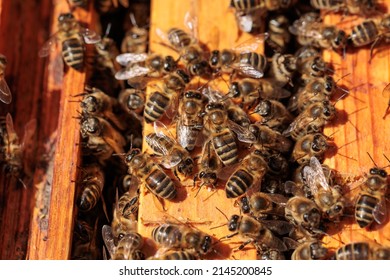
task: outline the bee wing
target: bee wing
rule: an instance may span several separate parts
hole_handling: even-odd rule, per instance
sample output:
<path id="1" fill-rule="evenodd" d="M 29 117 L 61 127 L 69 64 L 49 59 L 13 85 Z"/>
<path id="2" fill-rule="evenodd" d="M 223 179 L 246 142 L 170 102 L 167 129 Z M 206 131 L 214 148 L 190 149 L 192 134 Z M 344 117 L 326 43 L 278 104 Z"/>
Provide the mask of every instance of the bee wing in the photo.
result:
<path id="1" fill-rule="evenodd" d="M 16 131 L 15 131 L 12 117 L 10 113 L 7 113 L 6 118 L 6 128 L 8 135 L 15 134 L 16 134 Z"/>
<path id="2" fill-rule="evenodd" d="M 265 225 L 266 225 L 267 228 L 276 233 L 280 235 L 284 235 L 290 233 L 291 231 L 294 227 L 295 226 L 286 221 L 276 220 L 262 220 L 261 223 Z"/>
<path id="3" fill-rule="evenodd" d="M 387 212 L 386 205 L 386 201 L 383 197 L 377 204 L 374 208 L 373 213 L 374 220 L 379 224 L 383 224 L 387 219 Z"/>
<path id="4" fill-rule="evenodd" d="M 159 137 L 163 137 L 168 139 L 167 140 L 177 143 L 174 136 L 172 134 L 169 130 L 169 129 L 165 124 L 160 121 L 155 121 L 153 125 L 154 131 Z"/>
<path id="5" fill-rule="evenodd" d="M 228 127 L 236 134 L 239 141 L 247 143 L 254 143 L 256 140 L 256 138 L 254 134 L 249 131 L 250 130 L 246 128 L 241 126 L 230 120 L 228 120 Z"/>
<path id="6" fill-rule="evenodd" d="M 120 65 L 125 66 L 129 65 L 129 63 L 136 63 L 144 61 L 148 58 L 148 55 L 145 53 L 122 53 L 116 57 L 116 60 Z"/>
<path id="7" fill-rule="evenodd" d="M 301 115 L 298 115 L 298 116 L 289 126 L 286 130 L 284 130 L 282 134 L 285 136 L 290 136 L 293 131 L 301 129 L 302 127 L 306 127 L 312 122 L 312 118 L 304 116 L 301 112 Z"/>
<path id="8" fill-rule="evenodd" d="M 114 237 L 112 233 L 112 229 L 110 226 L 106 225 L 105 224 L 102 228 L 102 237 L 105 245 L 109 253 L 111 258 L 115 255 L 116 251 L 116 247 L 114 241 Z"/>
<path id="9" fill-rule="evenodd" d="M 262 79 L 261 82 L 262 85 L 258 88 L 261 98 L 266 99 L 281 99 L 286 98 L 291 96 L 291 92 L 290 91 L 279 86 L 276 83 L 269 79 Z M 268 90 L 261 90 L 261 88 L 266 89 Z"/>
<path id="10" fill-rule="evenodd" d="M 267 194 L 267 195 L 271 201 L 278 204 L 283 206 L 286 205 L 289 198 L 283 195 L 279 194 L 274 194 L 271 193 Z"/>
<path id="11" fill-rule="evenodd" d="M 182 125 L 180 120 L 179 120 L 176 127 L 177 139 L 178 143 L 184 148 L 187 148 L 190 144 L 188 135 L 189 135 L 194 132 L 191 127 L 186 125 Z M 199 129 L 200 131 L 200 128 Z"/>
<path id="12" fill-rule="evenodd" d="M 55 33 L 45 42 L 41 48 L 38 53 L 39 57 L 45 57 L 49 55 L 50 53 L 56 49 L 58 40 L 57 33 Z"/>
<path id="13" fill-rule="evenodd" d="M 86 44 L 95 44 L 101 41 L 101 36 L 99 35 L 94 31 L 87 28 L 80 28 L 80 33 L 83 37 Z"/>
<path id="14" fill-rule="evenodd" d="M 285 191 L 287 194 L 291 194 L 295 196 L 305 196 L 305 195 L 302 189 L 297 186 L 295 182 L 291 181 L 286 181 L 284 185 L 285 187 Z"/>
<path id="15" fill-rule="evenodd" d="M 10 104 L 12 101 L 12 95 L 7 83 L 3 76 L 1 79 L 0 77 L 0 100 L 6 104 Z"/>
<path id="16" fill-rule="evenodd" d="M 134 64 L 129 68 L 125 68 L 120 70 L 115 74 L 115 78 L 118 80 L 128 80 L 133 78 L 140 77 L 147 75 L 150 71 L 148 68 L 137 65 L 139 64 Z"/>
<path id="17" fill-rule="evenodd" d="M 204 88 L 203 88 L 201 92 L 203 96 L 205 96 L 209 101 L 210 102 L 217 102 L 224 99 L 224 96 L 220 91 L 216 90 L 209 86 L 210 87 Z"/>
<path id="18" fill-rule="evenodd" d="M 198 18 L 191 12 L 193 11 L 189 11 L 185 14 L 184 19 L 184 23 L 187 28 L 191 31 L 191 34 L 193 38 L 198 39 L 198 33 L 197 35 L 198 29 Z"/>
<path id="19" fill-rule="evenodd" d="M 383 89 L 382 94 L 382 96 L 386 98 L 390 98 L 390 83 Z"/>
<path id="20" fill-rule="evenodd" d="M 246 40 L 231 49 L 233 50 L 240 53 L 245 52 L 254 52 L 258 51 L 259 47 L 263 45 L 264 41 L 268 39 L 269 35 L 268 33 L 264 33 L 251 37 L 250 39 Z"/>
<path id="21" fill-rule="evenodd" d="M 48 66 L 48 72 L 53 74 L 49 75 L 49 79 L 51 79 L 52 78 L 56 87 L 60 87 L 62 88 L 64 73 L 64 61 L 60 52 L 55 57 L 55 58 L 51 60 Z"/>
<path id="22" fill-rule="evenodd" d="M 252 30 L 253 24 L 253 16 L 249 14 L 241 15 L 237 13 L 236 14 L 236 20 L 238 24 L 240 30 L 241 30 L 248 33 Z"/>
<path id="23" fill-rule="evenodd" d="M 159 28 L 156 28 L 155 31 L 157 36 L 162 40 L 164 46 L 165 45 L 169 46 L 171 45 L 166 32 L 165 32 Z"/>
<path id="24" fill-rule="evenodd" d="M 261 78 L 264 76 L 264 72 L 246 63 L 239 63 L 235 65 L 230 66 L 234 69 L 237 70 L 241 73 L 249 77 L 257 79 Z"/>
<path id="25" fill-rule="evenodd" d="M 326 191 L 330 191 L 330 187 L 327 180 L 326 176 L 325 176 L 323 168 L 321 164 L 317 158 L 313 156 L 310 160 L 310 164 L 311 168 L 315 171 L 317 183 L 321 185 Z"/>

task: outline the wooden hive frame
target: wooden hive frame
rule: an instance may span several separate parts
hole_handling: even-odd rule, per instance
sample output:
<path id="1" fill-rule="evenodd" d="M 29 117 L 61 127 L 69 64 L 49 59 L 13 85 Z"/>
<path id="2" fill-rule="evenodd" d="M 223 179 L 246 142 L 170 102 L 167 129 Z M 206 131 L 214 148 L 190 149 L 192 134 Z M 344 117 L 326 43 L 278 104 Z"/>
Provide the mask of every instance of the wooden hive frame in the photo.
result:
<path id="1" fill-rule="evenodd" d="M 77 103 L 70 103 L 71 96 L 84 90 L 85 74 L 69 70 L 64 77 L 62 86 L 58 86 L 52 79 L 53 74 L 47 66 L 54 57 L 44 60 L 37 57 L 38 50 L 54 31 L 58 14 L 68 10 L 66 1 L 57 1 L 53 6 L 52 1 L 4 1 L 0 1 L 0 34 L 3 39 L 0 43 L 0 53 L 4 53 L 9 61 L 6 73 L 6 78 L 14 95 L 14 99 L 11 105 L 0 104 L 1 115 L 11 112 L 19 135 L 23 134 L 24 125 L 31 119 L 36 118 L 38 122 L 38 129 L 35 135 L 36 151 L 36 163 L 40 160 L 39 155 L 46 153 L 45 145 L 56 130 L 53 177 L 47 228 L 43 228 L 38 222 L 39 211 L 35 208 L 35 186 L 44 180 L 45 170 L 38 167 L 31 182 L 26 180 L 26 189 L 16 180 L 10 180 L 1 172 L 0 207 L 1 230 L 0 235 L 0 259 L 68 259 L 70 254 L 74 215 L 75 181 L 79 159 L 79 125 L 76 119 L 78 107 Z M 339 152 L 328 156 L 325 162 L 342 173 L 360 176 L 373 165 L 367 154 L 371 155 L 378 166 L 388 165 L 382 154 L 390 155 L 390 146 L 386 132 L 389 128 L 390 118 L 382 119 L 389 100 L 382 96 L 382 88 L 390 82 L 389 67 L 390 52 L 388 48 L 378 52 L 369 65 L 369 49 L 364 48 L 352 53 L 347 53 L 345 60 L 330 50 L 324 52 L 324 59 L 335 64 L 336 78 L 351 73 L 339 83 L 353 89 L 349 95 L 336 104 L 339 118 L 325 129 L 325 135 L 332 135 Z M 160 45 L 154 31 L 156 27 L 165 30 L 173 26 L 182 27 L 185 13 L 193 8 L 199 20 L 199 39 L 211 48 L 230 48 L 249 38 L 246 34 L 237 40 L 238 32 L 233 12 L 228 9 L 229 0 L 203 1 L 152 0 L 150 49 L 154 52 L 172 54 L 170 50 Z M 145 224 L 147 220 L 162 221 L 171 215 L 194 222 L 195 226 L 219 238 L 229 233 L 226 228 L 209 229 L 226 222 L 225 218 L 216 211 L 215 207 L 220 208 L 227 216 L 239 213 L 225 197 L 224 190 L 220 189 L 206 202 L 202 201 L 210 193 L 200 192 L 198 201 L 193 200 L 194 192 L 185 187 L 186 199 L 182 202 L 169 204 L 167 214 L 159 209 L 150 209 L 152 194 L 142 192 L 141 197 L 139 232 L 149 238 L 152 226 Z M 354 224 L 347 223 L 331 238 L 325 238 L 326 247 L 338 247 L 341 243 L 335 239 L 345 243 L 358 240 L 373 240 L 386 245 L 390 244 L 389 223 L 375 231 L 358 230 Z M 245 250 L 232 253 L 231 248 L 237 248 L 240 240 L 233 239 L 219 246 L 221 253 L 217 258 L 255 259 L 255 250 L 250 246 Z M 87 10 L 75 10 L 76 18 L 82 18 L 88 26 L 96 26 L 97 18 L 91 5 Z M 339 23 L 340 17 L 327 15 L 325 23 Z M 149 253 L 154 251 L 153 245 L 147 242 Z M 144 136 L 152 127 L 146 125 Z M 20 15 L 17 21 L 11 17 L 16 14 Z M 52 29 L 47 28 L 50 21 Z M 342 27 L 349 29 L 347 24 Z"/>

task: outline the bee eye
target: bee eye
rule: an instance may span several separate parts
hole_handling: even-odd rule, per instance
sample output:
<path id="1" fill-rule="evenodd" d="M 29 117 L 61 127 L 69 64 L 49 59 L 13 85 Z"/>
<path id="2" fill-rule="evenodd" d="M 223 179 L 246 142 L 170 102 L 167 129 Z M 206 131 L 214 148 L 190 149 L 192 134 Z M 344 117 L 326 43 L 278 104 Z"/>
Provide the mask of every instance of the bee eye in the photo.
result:
<path id="1" fill-rule="evenodd" d="M 186 165 L 190 165 L 193 164 L 193 163 L 192 159 L 188 159 L 185 161 Z"/>
<path id="2" fill-rule="evenodd" d="M 201 100 L 202 99 L 202 95 L 198 93 L 197 92 L 194 96 L 195 99 Z"/>
<path id="3" fill-rule="evenodd" d="M 381 170 L 379 174 L 381 175 L 379 176 L 386 178 L 387 176 L 387 172 L 383 170 Z"/>
<path id="4" fill-rule="evenodd" d="M 203 178 L 205 176 L 205 172 L 203 170 L 199 175 L 200 178 Z"/>
<path id="5" fill-rule="evenodd" d="M 212 179 L 216 179 L 217 177 L 216 173 L 212 173 L 211 176 Z"/>

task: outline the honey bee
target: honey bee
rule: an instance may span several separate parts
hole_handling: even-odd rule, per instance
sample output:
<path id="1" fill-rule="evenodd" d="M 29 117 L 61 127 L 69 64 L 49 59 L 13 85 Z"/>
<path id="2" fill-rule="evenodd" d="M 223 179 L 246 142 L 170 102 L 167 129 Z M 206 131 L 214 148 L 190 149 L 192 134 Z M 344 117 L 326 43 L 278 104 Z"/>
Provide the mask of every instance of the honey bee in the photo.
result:
<path id="1" fill-rule="evenodd" d="M 147 123 L 155 122 L 161 118 L 164 113 L 169 107 L 170 105 L 180 92 L 184 90 L 186 85 L 190 82 L 190 76 L 186 72 L 181 69 L 179 69 L 174 72 L 168 75 L 163 78 L 163 83 L 164 87 L 162 92 L 156 91 L 151 93 L 148 100 L 146 102 L 144 110 L 144 118 Z"/>
<path id="2" fill-rule="evenodd" d="M 80 195 L 77 201 L 78 208 L 83 211 L 89 211 L 96 206 L 97 202 L 100 200 L 104 186 L 105 178 L 103 171 L 100 165 L 96 164 L 91 164 L 82 169 L 84 173 L 81 182 L 82 190 Z"/>
<path id="3" fill-rule="evenodd" d="M 139 204 L 139 189 L 138 185 L 137 187 L 132 186 L 132 182 L 135 181 L 131 175 L 125 175 L 122 181 L 123 186 L 126 186 L 127 191 L 124 192 L 117 201 L 117 212 L 118 210 L 120 216 L 131 221 L 135 221 L 137 220 Z"/>
<path id="4" fill-rule="evenodd" d="M 203 118 L 201 117 L 201 113 L 203 109 L 203 105 L 204 101 L 201 93 L 198 91 L 189 90 L 184 93 L 179 101 L 178 113 L 178 117 L 176 125 L 176 137 L 179 144 L 184 148 L 191 151 L 195 148 L 196 142 L 200 132 L 203 127 Z"/>
<path id="5" fill-rule="evenodd" d="M 221 162 L 218 157 L 212 145 L 211 140 L 208 140 L 203 146 L 199 167 L 199 172 L 194 178 L 194 184 L 197 179 L 201 180 L 200 181 L 199 190 L 200 192 L 201 187 L 205 185 L 208 186 L 212 186 L 214 189 L 218 179 L 218 173 L 222 166 Z"/>
<path id="6" fill-rule="evenodd" d="M 294 21 L 292 26 L 289 27 L 289 31 L 294 35 L 296 35 L 297 40 L 300 45 L 308 45 L 313 46 L 318 48 L 327 49 L 333 48 L 335 50 L 341 50 L 346 48 L 347 40 L 348 39 L 346 33 L 335 26 L 330 25 L 326 25 L 322 23 L 318 13 L 311 12 L 303 15 L 298 19 Z"/>
<path id="7" fill-rule="evenodd" d="M 0 119 L 0 163 L 3 164 L 3 170 L 6 172 L 7 176 L 11 176 L 17 178 L 24 184 L 20 179 L 22 174 L 27 175 L 31 175 L 32 170 L 29 170 L 29 160 L 32 160 L 29 158 L 31 151 L 32 147 L 29 147 L 31 144 L 33 136 L 35 133 L 37 125 L 36 119 L 32 119 L 25 125 L 23 138 L 21 142 L 14 128 L 12 116 L 8 113 L 5 118 Z"/>
<path id="8" fill-rule="evenodd" d="M 189 250 L 177 250 L 171 249 L 169 250 L 165 250 L 161 253 L 162 252 L 158 252 L 153 256 L 147 259 L 150 260 L 194 260 L 198 259 L 196 255 L 192 252 Z"/>
<path id="9" fill-rule="evenodd" d="M 269 170 L 268 165 L 266 161 L 258 150 L 255 150 L 244 158 L 242 162 L 234 171 L 226 183 L 225 188 L 227 198 L 235 198 L 243 194 L 250 188 L 260 181 L 265 174 Z"/>
<path id="10" fill-rule="evenodd" d="M 126 154 L 125 158 L 125 162 L 128 167 L 128 173 L 137 178 L 138 178 L 141 183 L 145 184 L 146 188 L 151 192 L 158 197 L 165 199 L 171 200 L 176 197 L 177 191 L 172 181 L 165 172 L 160 169 L 158 165 L 154 163 L 151 157 L 147 153 L 143 153 L 138 149 L 133 148 Z"/>
<path id="11" fill-rule="evenodd" d="M 268 72 L 269 77 L 271 77 L 278 86 L 282 87 L 288 84 L 292 85 L 292 80 L 297 68 L 296 60 L 295 56 L 291 54 L 287 54 L 275 53 L 271 59 L 271 63 L 270 68 Z"/>
<path id="12" fill-rule="evenodd" d="M 130 18 L 132 25 L 132 26 L 125 34 L 121 44 L 121 53 L 136 53 L 140 54 L 142 53 L 146 53 L 148 45 L 149 32 L 147 28 L 138 26 L 133 13 L 130 13 Z"/>
<path id="13" fill-rule="evenodd" d="M 289 136 L 296 140 L 305 135 L 318 132 L 330 121 L 335 117 L 336 111 L 335 107 L 327 100 L 323 101 L 314 103 L 308 106 L 305 110 L 301 112 L 283 133 L 284 136 Z"/>
<path id="14" fill-rule="evenodd" d="M 144 90 L 138 89 L 127 88 L 120 91 L 118 98 L 118 101 L 121 106 L 124 110 L 126 112 L 130 115 L 140 116 L 144 109 L 145 99 L 146 92 Z"/>
<path id="15" fill-rule="evenodd" d="M 352 242 L 341 247 L 335 252 L 334 257 L 337 260 L 390 260 L 390 247 L 383 246 L 373 242 Z"/>
<path id="16" fill-rule="evenodd" d="M 245 107 L 245 105 L 249 105 L 249 110 L 257 103 L 259 99 L 281 99 L 285 98 L 290 97 L 291 94 L 288 90 L 284 89 L 278 85 L 271 79 L 264 78 L 260 79 L 251 79 L 247 78 L 245 79 L 241 79 L 237 81 L 232 82 L 229 91 L 228 95 L 230 96 L 239 103 L 242 103 Z"/>
<path id="17" fill-rule="evenodd" d="M 255 114 L 260 116 L 260 120 L 257 120 L 261 125 L 265 125 L 269 127 L 274 130 L 281 131 L 287 127 L 294 119 L 293 115 L 288 111 L 284 104 L 278 101 L 274 100 L 261 100 L 255 108 L 251 114 Z"/>
<path id="18" fill-rule="evenodd" d="M 330 70 L 326 63 L 319 54 L 315 55 L 314 54 L 313 51 L 309 48 L 303 53 L 301 53 L 301 57 L 297 58 L 297 62 L 296 67 L 297 71 L 301 74 L 303 80 L 307 80 L 313 77 L 322 77 Z M 305 57 L 305 55 L 309 55 L 309 57 Z M 311 57 L 309 54 L 313 54 Z"/>
<path id="19" fill-rule="evenodd" d="M 350 38 L 354 46 L 357 47 L 365 46 L 371 44 L 370 51 L 370 61 L 373 56 L 375 46 L 381 42 L 389 43 L 390 41 L 389 30 L 390 32 L 390 15 L 386 15 L 378 21 L 376 20 L 367 20 L 353 27 L 351 33 Z"/>
<path id="20" fill-rule="evenodd" d="M 180 54 L 180 58 L 186 66 L 187 69 L 191 76 L 198 76 L 206 78 L 210 78 L 211 74 L 211 69 L 209 64 L 205 57 L 205 51 L 206 47 L 198 40 L 196 35 L 197 29 L 197 18 L 192 15 L 189 11 L 185 16 L 184 23 L 191 32 L 190 34 L 183 30 L 175 27 L 171 28 L 165 34 L 161 29 L 156 29 L 157 34 L 164 42 L 168 42 L 167 46 L 173 49 Z"/>
<path id="21" fill-rule="evenodd" d="M 273 233 L 264 223 L 266 221 L 259 221 L 249 216 L 242 216 L 234 215 L 229 219 L 228 226 L 229 231 L 233 231 L 235 232 L 225 237 L 230 238 L 236 235 L 238 235 L 245 240 L 238 248 L 237 250 L 241 250 L 250 243 L 253 243 L 259 250 L 272 249 L 278 250 L 282 252 L 287 250 L 287 248 L 283 241 L 276 237 Z M 273 230 L 282 235 L 287 233 L 289 229 L 284 221 L 273 221 L 274 223 Z"/>
<path id="22" fill-rule="evenodd" d="M 63 59 L 68 66 L 78 71 L 82 71 L 84 66 L 84 43 L 89 44 L 95 44 L 101 41 L 101 37 L 95 33 L 95 32 L 81 26 L 71 13 L 62 13 L 58 18 L 58 31 L 53 35 L 50 38 L 42 47 L 39 52 L 39 57 L 44 57 L 49 55 L 51 50 L 55 47 L 59 40 L 62 46 L 62 55 Z"/>
<path id="23" fill-rule="evenodd" d="M 122 53 L 116 57 L 117 62 L 126 68 L 119 70 L 115 75 L 116 80 L 130 80 L 131 85 L 133 80 L 137 78 L 146 76 L 153 78 L 158 78 L 173 72 L 177 69 L 177 61 L 171 56 L 164 56 L 156 54 L 149 55 L 145 53 Z"/>
<path id="24" fill-rule="evenodd" d="M 76 96 L 84 96 L 80 104 L 82 109 L 82 114 L 92 116 L 102 117 L 110 121 L 116 127 L 121 130 L 125 130 L 125 124 L 119 119 L 115 113 L 118 111 L 118 100 L 108 95 L 104 92 L 97 88 L 93 87 L 86 86 L 85 92 Z"/>
<path id="25" fill-rule="evenodd" d="M 311 157 L 309 166 L 305 166 L 303 170 L 304 176 L 313 196 L 314 200 L 317 205 L 321 210 L 324 218 L 328 219 L 333 221 L 339 219 L 343 212 L 345 207 L 345 203 L 344 199 L 337 186 L 331 186 L 328 184 L 328 180 L 325 176 L 322 166 L 316 157 Z"/>
<path id="26" fill-rule="evenodd" d="M 249 130 L 256 138 L 254 145 L 255 149 L 263 150 L 265 148 L 271 149 L 282 153 L 286 153 L 291 151 L 293 145 L 292 141 L 277 131 L 272 129 L 269 127 L 256 122 L 256 123 L 250 125 Z"/>
<path id="27" fill-rule="evenodd" d="M 275 52 L 280 53 L 284 53 L 291 40 L 291 34 L 288 29 L 290 25 L 289 19 L 283 14 L 279 14 L 270 18 L 268 22 L 268 33 L 269 35 L 266 42 Z"/>
<path id="28" fill-rule="evenodd" d="M 124 235 L 116 242 L 110 226 L 104 225 L 102 229 L 102 234 L 104 243 L 110 255 L 111 259 L 116 260 L 131 260 L 138 259 L 134 256 L 140 256 L 138 252 L 142 247 L 144 243 L 142 236 L 136 232 L 130 232 Z"/>
<path id="29" fill-rule="evenodd" d="M 194 165 L 193 159 L 191 157 L 189 152 L 177 143 L 175 139 L 168 136 L 166 131 L 165 134 L 161 128 L 166 126 L 162 124 L 155 123 L 155 133 L 151 133 L 147 135 L 145 139 L 148 144 L 152 149 L 154 153 L 162 157 L 161 165 L 165 168 L 169 169 L 174 168 L 174 173 L 178 178 L 178 172 L 186 177 L 192 174 Z"/>
<path id="30" fill-rule="evenodd" d="M 114 75 L 120 68 L 119 64 L 115 61 L 115 58 L 119 55 L 119 51 L 116 46 L 115 41 L 112 39 L 107 37 L 111 25 L 108 25 L 107 29 L 106 34 L 101 40 L 102 41 L 95 43 L 95 47 L 97 54 L 97 59 L 95 67 L 99 70 L 103 70 L 108 69 L 110 72 L 110 74 Z"/>
<path id="31" fill-rule="evenodd" d="M 223 73 L 236 73 L 242 76 L 247 77 L 258 79 L 263 77 L 268 64 L 265 56 L 259 53 L 252 51 L 247 50 L 251 48 L 249 45 L 246 51 L 238 51 L 225 49 L 220 51 L 220 50 L 212 50 L 209 60 L 210 67 L 215 71 L 220 71 Z M 261 37 L 260 40 L 264 40 Z"/>
<path id="32" fill-rule="evenodd" d="M 264 250 L 259 250 L 257 253 L 257 259 L 260 260 L 284 260 L 286 259 L 283 253 L 278 250 L 272 249 L 268 249 Z"/>
<path id="33" fill-rule="evenodd" d="M 369 174 L 366 179 L 364 183 L 360 186 L 361 190 L 356 200 L 355 205 L 355 218 L 360 228 L 366 228 L 370 226 L 374 221 L 379 224 L 383 224 L 386 219 L 387 215 L 386 202 L 385 195 L 388 187 L 387 180 L 387 173 L 384 169 L 376 167 L 370 169 Z"/>
<path id="34" fill-rule="evenodd" d="M 347 14 L 368 15 L 374 12 L 376 8 L 375 5 L 375 1 L 371 0 L 325 0 L 327 1 L 319 0 L 311 0 L 310 3 L 315 9 L 319 9 L 325 11 L 338 12 L 342 12 Z"/>
<path id="35" fill-rule="evenodd" d="M 316 102 L 320 102 L 331 99 L 329 98 L 335 91 L 337 87 L 336 83 L 332 77 L 332 76 L 327 75 L 323 77 L 313 78 L 306 84 L 300 89 L 297 92 L 291 99 L 290 97 L 289 103 L 287 108 L 291 111 L 297 111 L 301 112 L 309 105 Z"/>
<path id="36" fill-rule="evenodd" d="M 204 114 L 204 127 L 209 132 L 213 147 L 222 163 L 226 166 L 232 165 L 238 161 L 238 147 L 233 132 L 237 133 L 238 139 L 244 142 L 253 142 L 255 137 L 247 130 L 244 129 L 240 126 L 229 120 L 224 104 L 221 102 L 209 102 L 206 106 Z"/>
<path id="37" fill-rule="evenodd" d="M 291 157 L 292 160 L 297 162 L 298 164 L 303 165 L 309 163 L 312 157 L 320 158 L 322 160 L 324 153 L 328 150 L 329 146 L 327 139 L 322 133 L 315 133 L 311 134 L 308 134 L 301 137 L 296 141 Z"/>
<path id="38" fill-rule="evenodd" d="M 76 219 L 72 245 L 71 260 L 95 260 L 100 258 L 100 253 L 97 246 L 97 231 L 98 219 L 96 219 L 95 226 L 93 227 L 87 222 L 84 220 Z"/>
<path id="39" fill-rule="evenodd" d="M 12 100 L 12 94 L 5 79 L 5 71 L 7 63 L 7 61 L 6 57 L 2 54 L 0 54 L 0 100 L 6 104 L 10 104 Z"/>
<path id="40" fill-rule="evenodd" d="M 284 208 L 288 200 L 288 198 L 282 195 L 278 194 L 273 194 L 262 192 L 255 192 L 245 196 L 242 196 L 239 201 L 241 212 L 250 214 L 253 217 L 257 219 L 264 219 L 268 217 L 268 215 L 275 215 L 280 217 L 284 217 L 285 213 Z"/>
<path id="41" fill-rule="evenodd" d="M 113 153 L 120 154 L 124 153 L 124 149 L 126 142 L 122 135 L 107 121 L 100 117 L 94 116 L 90 116 L 86 115 L 81 118 L 81 134 L 84 141 L 83 145 L 94 155 L 98 156 L 100 163 L 104 163 L 104 161 L 111 157 Z"/>
<path id="42" fill-rule="evenodd" d="M 285 218 L 293 224 L 298 227 L 302 227 L 311 233 L 316 233 L 320 226 L 322 216 L 319 207 L 315 203 L 315 202 L 308 198 L 301 196 L 295 196 L 290 198 L 287 202 L 285 209 Z"/>
<path id="43" fill-rule="evenodd" d="M 320 241 L 316 240 L 311 240 L 305 242 L 301 244 L 296 248 L 295 249 L 291 257 L 292 260 L 321 260 L 326 258 L 328 252 L 327 248 L 323 247 Z"/>
<path id="44" fill-rule="evenodd" d="M 163 247 L 168 248 L 175 248 L 187 250 L 187 249 L 191 249 L 198 255 L 204 255 L 212 251 L 213 247 L 212 241 L 213 241 L 212 237 L 198 230 L 194 229 L 189 226 L 182 224 L 165 223 L 153 229 L 151 236 L 152 235 L 153 240 Z"/>

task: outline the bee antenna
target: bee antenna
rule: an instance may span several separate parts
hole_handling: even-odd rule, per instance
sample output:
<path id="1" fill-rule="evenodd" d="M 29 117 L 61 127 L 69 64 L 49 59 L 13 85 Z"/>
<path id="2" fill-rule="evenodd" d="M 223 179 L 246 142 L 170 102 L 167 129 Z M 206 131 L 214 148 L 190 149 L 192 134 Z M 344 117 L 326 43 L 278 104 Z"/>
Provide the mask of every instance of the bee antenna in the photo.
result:
<path id="1" fill-rule="evenodd" d="M 390 164 L 390 159 L 384 154 L 383 155 Z M 384 167 L 382 168 L 386 168 L 390 166 L 390 165 L 388 165 Z"/>
<path id="2" fill-rule="evenodd" d="M 370 154 L 369 153 L 368 151 L 367 153 L 368 155 L 372 162 L 373 162 L 375 167 L 377 167 L 377 165 Z"/>
<path id="3" fill-rule="evenodd" d="M 228 222 L 229 220 L 229 219 L 226 215 L 226 214 L 221 211 L 223 210 L 221 210 L 217 207 L 215 208 L 225 217 Z"/>
<path id="4" fill-rule="evenodd" d="M 209 228 L 211 230 L 222 227 L 227 225 L 227 223 L 217 226 Z"/>

